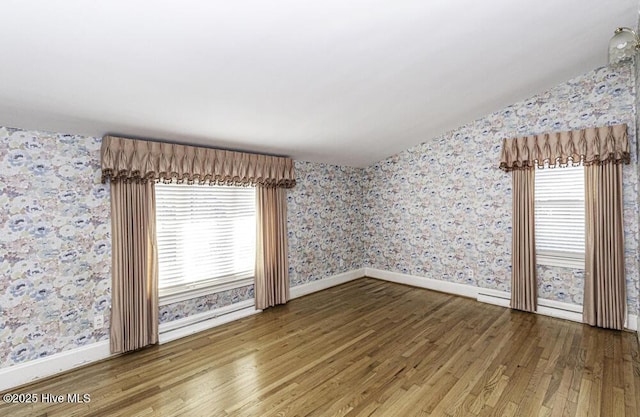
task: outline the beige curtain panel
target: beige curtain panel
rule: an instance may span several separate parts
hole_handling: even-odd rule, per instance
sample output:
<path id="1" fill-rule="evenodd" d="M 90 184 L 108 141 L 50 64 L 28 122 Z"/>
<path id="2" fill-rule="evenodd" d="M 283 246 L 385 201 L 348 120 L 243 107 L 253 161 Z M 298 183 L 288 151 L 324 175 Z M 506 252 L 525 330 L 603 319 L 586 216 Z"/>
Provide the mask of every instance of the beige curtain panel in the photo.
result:
<path id="1" fill-rule="evenodd" d="M 513 211 L 512 224 L 512 275 L 511 308 L 526 311 L 533 312 L 537 311 L 537 286 L 536 267 L 534 203 L 535 197 L 535 170 L 514 170 L 512 174 L 513 180 L 513 196 L 512 207 Z"/>
<path id="2" fill-rule="evenodd" d="M 630 162 L 629 147 L 626 124 L 530 136 L 504 140 L 499 168 L 505 171 L 513 171 L 513 239 L 512 308 L 535 311 L 537 295 L 535 252 L 534 175 L 536 166 L 543 168 L 546 162 L 551 166 L 581 163 L 585 166 L 585 207 L 586 221 L 585 286 L 583 310 L 583 320 L 591 325 L 615 329 L 623 329 L 626 312 L 626 301 L 624 257 L 622 164 Z"/>
<path id="3" fill-rule="evenodd" d="M 204 184 L 208 183 L 234 185 L 260 185 L 274 187 L 292 188 L 295 184 L 294 164 L 292 159 L 288 158 L 215 149 L 160 142 L 105 136 L 102 142 L 101 157 L 102 179 L 103 184 L 109 178 L 111 182 L 126 181 L 173 181 Z"/>
<path id="4" fill-rule="evenodd" d="M 606 164 L 599 166 L 585 166 L 586 243 L 585 264 L 585 281 L 583 321 L 594 326 L 623 330 L 626 312 L 626 300 L 624 254 L 622 166 L 618 164 Z"/>
<path id="5" fill-rule="evenodd" d="M 257 309 L 264 309 L 268 307 L 286 303 L 289 299 L 288 253 L 287 220 L 286 190 L 282 188 L 265 187 L 259 186 L 257 190 L 256 213 L 257 220 L 255 282 L 255 300 Z"/>
<path id="6" fill-rule="evenodd" d="M 565 166 L 570 163 L 577 163 L 581 162 L 586 166 L 611 162 L 616 163 L 629 163 L 630 159 L 629 146 L 627 135 L 627 128 L 625 124 L 609 126 L 528 136 L 504 140 L 501 154 L 500 169 L 507 171 L 526 169 L 533 169 L 536 165 L 542 168 L 546 162 L 551 166 Z"/>
<path id="7" fill-rule="evenodd" d="M 128 352 L 158 342 L 158 266 L 155 221 L 155 190 L 153 182 L 111 182 L 112 264 L 112 302 L 110 332 L 110 347 L 112 353 Z"/>

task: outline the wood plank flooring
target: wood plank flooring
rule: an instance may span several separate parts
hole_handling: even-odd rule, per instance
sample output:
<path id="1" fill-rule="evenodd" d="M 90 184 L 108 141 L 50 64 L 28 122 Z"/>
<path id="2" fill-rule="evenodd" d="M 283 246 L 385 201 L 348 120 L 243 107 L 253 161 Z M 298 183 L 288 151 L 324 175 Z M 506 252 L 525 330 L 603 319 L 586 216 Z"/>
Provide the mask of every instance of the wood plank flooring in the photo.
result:
<path id="1" fill-rule="evenodd" d="M 1 416 L 282 416 L 571 416 L 640 417 L 640 362 L 635 334 L 592 328 L 585 325 L 515 311 L 431 291 L 366 278 L 292 301 L 288 304 L 184 339 L 94 364 L 14 391 L 23 393 L 50 394 L 88 393 L 92 401 L 82 404 L 0 405 Z"/>

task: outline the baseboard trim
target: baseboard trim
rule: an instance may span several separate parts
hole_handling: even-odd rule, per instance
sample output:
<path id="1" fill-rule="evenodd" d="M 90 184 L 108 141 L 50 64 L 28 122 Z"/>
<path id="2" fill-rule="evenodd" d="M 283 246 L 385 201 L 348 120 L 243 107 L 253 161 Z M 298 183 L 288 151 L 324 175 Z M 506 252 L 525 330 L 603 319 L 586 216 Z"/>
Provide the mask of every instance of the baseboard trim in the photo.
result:
<path id="1" fill-rule="evenodd" d="M 0 391 L 11 389 L 48 377 L 117 355 L 110 353 L 109 340 L 105 340 L 38 359 L 0 369 Z M 241 302 L 160 325 L 159 343 L 161 344 L 227 323 L 262 311 L 254 308 L 254 299 Z"/>
<path id="2" fill-rule="evenodd" d="M 407 285 L 413 286 L 476 299 L 478 301 L 508 308 L 510 307 L 510 293 L 502 291 L 487 289 L 466 284 L 454 283 L 428 278 L 370 268 L 364 268 L 365 275 L 370 277 Z M 582 306 L 574 304 L 545 299 L 538 299 L 538 314 L 572 321 L 582 323 Z M 635 315 L 628 315 L 625 325 L 625 329 L 634 331 L 638 331 L 640 324 L 638 323 L 639 317 Z M 640 342 L 640 331 L 638 337 Z"/>
<path id="3" fill-rule="evenodd" d="M 454 283 L 428 278 L 370 268 L 361 268 L 291 288 L 289 296 L 293 299 L 349 282 L 366 276 L 383 280 L 476 299 L 478 301 L 509 308 L 510 293 L 482 288 L 464 284 Z M 82 366 L 114 356 L 110 353 L 108 340 L 106 340 L 31 361 L 0 369 L 0 392 L 14 388 Z M 256 309 L 252 299 L 159 325 L 159 343 L 165 343 L 245 317 L 262 312 Z M 582 306 L 550 300 L 539 299 L 538 314 L 579 322 L 582 321 Z M 624 327 L 636 332 L 640 344 L 640 317 L 636 315 L 629 315 Z"/>
<path id="4" fill-rule="evenodd" d="M 71 370 L 75 368 L 115 356 L 110 353 L 109 341 L 106 340 L 55 354 L 42 358 L 0 369 L 0 391 L 6 391 L 35 381 Z M 159 343 L 163 344 L 202 331 L 261 312 L 255 309 L 255 301 L 251 299 L 210 311 L 190 316 L 159 325 Z M 291 288 L 291 299 L 296 298 L 360 278 L 364 277 L 364 269 L 358 269 L 295 287 Z"/>
<path id="5" fill-rule="evenodd" d="M 582 313 L 583 309 L 581 305 L 574 304 L 545 299 L 538 299 L 538 307 L 537 314 L 583 323 Z M 494 290 L 479 288 L 477 300 L 482 302 L 505 307 L 509 307 L 510 301 L 510 293 Z M 634 315 L 628 315 L 624 327 L 626 330 L 638 331 L 638 316 Z"/>
<path id="6" fill-rule="evenodd" d="M 335 275 L 329 277 L 293 287 L 290 290 L 290 298 L 293 299 L 326 289 L 352 281 L 361 278 L 365 276 L 365 269 L 363 268 L 358 269 Z"/>
<path id="7" fill-rule="evenodd" d="M 255 300 L 251 299 L 213 310 L 197 314 L 163 324 L 159 326 L 160 337 L 159 343 L 162 344 L 242 318 L 261 312 L 262 310 L 255 309 Z M 305 284 L 294 287 L 290 289 L 290 298 L 293 299 L 316 292 L 354 280 L 365 276 L 363 267 L 361 268 L 332 276 Z"/>
<path id="8" fill-rule="evenodd" d="M 394 272 L 386 271 L 368 267 L 363 269 L 366 276 L 378 279 L 432 290 L 476 299 L 479 288 L 465 284 L 454 283 L 446 281 Z"/>
<path id="9" fill-rule="evenodd" d="M 581 323 L 582 321 L 582 306 L 574 304 L 545 299 L 538 299 L 538 305 L 537 314 L 568 320 Z M 501 291 L 479 288 L 477 301 L 509 308 L 510 304 L 510 293 Z"/>
<path id="10" fill-rule="evenodd" d="M 160 324 L 159 329 L 159 343 L 162 344 L 206 330 L 261 312 L 262 310 L 255 309 L 255 303 L 254 299 L 250 299 L 223 307 L 172 321 L 167 323 Z"/>
<path id="11" fill-rule="evenodd" d="M 105 340 L 62 352 L 42 358 L 4 368 L 0 368 L 0 391 L 3 391 L 30 383 L 40 379 L 48 377 L 113 356 L 110 352 L 109 341 Z"/>

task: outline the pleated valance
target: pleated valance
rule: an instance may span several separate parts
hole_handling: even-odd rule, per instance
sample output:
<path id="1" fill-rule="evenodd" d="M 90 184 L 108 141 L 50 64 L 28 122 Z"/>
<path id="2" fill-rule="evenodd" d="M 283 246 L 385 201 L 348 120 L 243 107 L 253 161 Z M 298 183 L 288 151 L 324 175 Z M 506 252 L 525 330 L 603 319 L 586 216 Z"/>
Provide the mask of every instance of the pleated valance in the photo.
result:
<path id="1" fill-rule="evenodd" d="M 216 149 L 161 142 L 132 139 L 110 136 L 104 136 L 102 142 L 101 155 L 102 183 L 109 179 L 113 182 L 120 181 L 153 181 L 221 184 L 230 185 L 260 185 L 270 187 L 292 188 L 295 184 L 295 177 L 293 160 L 289 158 Z"/>
<path id="2" fill-rule="evenodd" d="M 626 124 L 608 126 L 528 136 L 504 140 L 500 163 L 500 169 L 507 171 L 526 169 L 532 169 L 536 166 L 543 167 L 546 161 L 552 168 L 557 165 L 564 166 L 568 164 L 581 162 L 585 165 L 613 163 L 630 163 L 629 147 Z"/>

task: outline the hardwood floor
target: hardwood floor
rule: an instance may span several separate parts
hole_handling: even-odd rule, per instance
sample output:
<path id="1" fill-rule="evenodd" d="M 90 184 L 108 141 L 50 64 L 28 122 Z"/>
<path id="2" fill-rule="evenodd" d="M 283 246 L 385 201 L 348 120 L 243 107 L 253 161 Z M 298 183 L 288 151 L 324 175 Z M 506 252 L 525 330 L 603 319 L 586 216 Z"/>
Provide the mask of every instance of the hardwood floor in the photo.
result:
<path id="1" fill-rule="evenodd" d="M 90 403 L 71 404 L 0 405 L 1 416 L 113 416 L 403 416 L 600 416 L 605 417 L 640 416 L 640 362 L 635 334 L 592 328 L 585 325 L 511 310 L 453 296 L 366 278 L 292 301 L 288 304 L 184 339 L 98 363 L 13 391 L 39 394 L 90 393 Z"/>

